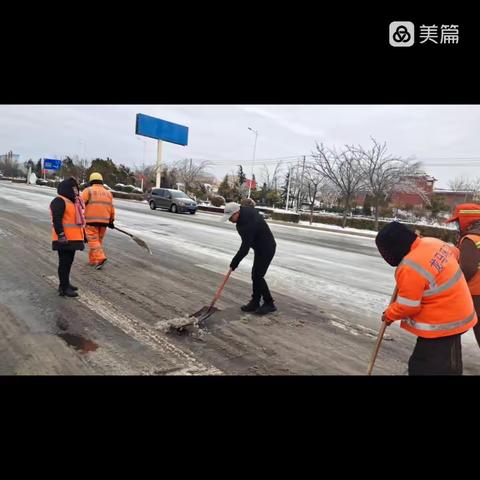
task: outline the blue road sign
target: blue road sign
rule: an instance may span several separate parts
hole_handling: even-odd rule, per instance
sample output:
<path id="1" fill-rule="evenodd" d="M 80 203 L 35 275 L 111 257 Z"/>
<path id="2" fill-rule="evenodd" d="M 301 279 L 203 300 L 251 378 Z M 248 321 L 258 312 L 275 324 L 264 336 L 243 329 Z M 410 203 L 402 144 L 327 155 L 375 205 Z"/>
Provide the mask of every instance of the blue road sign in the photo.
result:
<path id="1" fill-rule="evenodd" d="M 44 161 L 43 169 L 48 170 L 58 170 L 60 169 L 62 165 L 62 161 L 61 160 L 53 159 L 46 159 L 42 160 Z"/>
<path id="2" fill-rule="evenodd" d="M 145 115 L 143 114 L 137 114 L 136 119 L 136 134 L 160 140 L 185 146 L 188 144 L 188 127 Z"/>

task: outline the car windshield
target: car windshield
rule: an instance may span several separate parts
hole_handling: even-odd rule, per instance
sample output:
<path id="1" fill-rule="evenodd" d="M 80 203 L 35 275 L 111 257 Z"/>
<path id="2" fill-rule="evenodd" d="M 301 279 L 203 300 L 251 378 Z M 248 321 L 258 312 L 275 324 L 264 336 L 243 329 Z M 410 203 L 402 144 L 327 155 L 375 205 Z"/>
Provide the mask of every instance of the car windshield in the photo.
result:
<path id="1" fill-rule="evenodd" d="M 173 198 L 179 198 L 190 199 L 184 192 L 180 191 L 174 191 L 170 192 Z"/>

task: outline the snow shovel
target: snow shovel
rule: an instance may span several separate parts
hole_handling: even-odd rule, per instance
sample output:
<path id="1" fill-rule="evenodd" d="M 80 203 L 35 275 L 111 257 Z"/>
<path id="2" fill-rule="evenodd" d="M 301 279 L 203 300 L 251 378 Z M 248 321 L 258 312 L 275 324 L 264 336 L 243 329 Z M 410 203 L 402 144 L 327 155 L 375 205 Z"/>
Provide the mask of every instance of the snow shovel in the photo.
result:
<path id="1" fill-rule="evenodd" d="M 218 310 L 214 305 L 218 299 L 219 299 L 224 287 L 228 280 L 231 274 L 232 270 L 233 269 L 229 269 L 223 280 L 221 284 L 217 290 L 211 303 L 209 306 L 201 307 L 203 308 L 193 314 L 192 317 L 196 317 L 198 323 L 205 321 L 209 317 L 216 311 Z"/>
<path id="2" fill-rule="evenodd" d="M 145 249 L 152 255 L 152 252 L 150 248 L 146 242 L 138 237 L 130 233 L 120 229 L 119 228 L 115 226 L 114 229 L 130 237 L 140 246 Z"/>
<path id="3" fill-rule="evenodd" d="M 370 362 L 368 366 L 367 375 L 371 375 L 376 358 L 385 332 L 387 326 L 386 322 L 382 321 L 375 348 L 372 354 Z M 397 287 L 396 286 L 391 296 L 390 305 L 394 301 L 397 295 L 398 291 Z"/>
<path id="4" fill-rule="evenodd" d="M 232 269 L 229 269 L 223 280 L 221 284 L 217 290 L 210 305 L 202 307 L 201 309 L 193 314 L 181 325 L 174 327 L 179 331 L 183 330 L 185 326 L 191 325 L 195 323 L 200 324 L 202 323 L 214 313 L 219 310 L 213 306 L 219 298 L 225 285 L 227 282 L 232 272 Z"/>

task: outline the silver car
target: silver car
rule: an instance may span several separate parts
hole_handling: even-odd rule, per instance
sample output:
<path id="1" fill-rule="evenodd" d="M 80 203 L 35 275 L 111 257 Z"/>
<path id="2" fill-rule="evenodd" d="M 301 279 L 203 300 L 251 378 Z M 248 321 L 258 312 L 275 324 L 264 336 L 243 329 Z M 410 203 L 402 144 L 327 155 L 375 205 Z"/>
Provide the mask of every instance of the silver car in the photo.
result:
<path id="1" fill-rule="evenodd" d="M 195 201 L 186 195 L 183 191 L 171 189 L 159 188 L 155 188 L 147 195 L 147 200 L 152 210 L 159 208 L 166 209 L 174 213 L 188 212 L 191 214 L 195 214 L 197 209 L 197 205 Z"/>

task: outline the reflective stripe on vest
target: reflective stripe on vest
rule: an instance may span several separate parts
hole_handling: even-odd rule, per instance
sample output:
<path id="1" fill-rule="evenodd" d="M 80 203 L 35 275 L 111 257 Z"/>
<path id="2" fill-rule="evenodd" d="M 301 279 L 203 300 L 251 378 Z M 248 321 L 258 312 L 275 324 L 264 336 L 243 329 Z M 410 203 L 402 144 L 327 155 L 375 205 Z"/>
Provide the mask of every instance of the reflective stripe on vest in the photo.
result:
<path id="1" fill-rule="evenodd" d="M 404 259 L 401 263 L 409 266 L 426 279 L 430 283 L 430 288 L 423 293 L 423 296 L 431 296 L 445 291 L 454 286 L 462 277 L 462 272 L 460 268 L 457 271 L 453 277 L 446 282 L 440 285 L 436 285 L 435 279 L 432 274 L 416 263 L 409 259 Z M 411 306 L 415 306 L 417 305 L 409 305 Z M 410 304 L 404 303 L 408 305 Z"/>
<path id="2" fill-rule="evenodd" d="M 447 290 L 456 284 L 462 277 L 462 272 L 460 268 L 459 268 L 455 274 L 451 279 L 439 286 L 430 289 L 424 292 L 423 296 L 429 296 L 437 294 L 443 292 Z"/>
<path id="3" fill-rule="evenodd" d="M 106 221 L 108 224 L 110 221 L 110 217 L 102 217 L 86 216 L 85 218 L 87 221 L 92 220 Z"/>
<path id="4" fill-rule="evenodd" d="M 420 306 L 421 304 L 421 299 L 419 300 L 412 300 L 404 297 L 398 296 L 397 295 L 396 301 L 400 304 L 409 306 L 413 307 Z"/>
<path id="5" fill-rule="evenodd" d="M 435 279 L 431 273 L 426 270 L 421 266 L 409 259 L 403 259 L 399 266 L 403 264 L 410 266 L 413 269 L 422 276 L 428 280 L 430 285 L 430 289 L 436 288 L 436 284 Z"/>
<path id="6" fill-rule="evenodd" d="M 113 200 L 110 193 L 103 187 L 97 188 L 89 187 L 88 190 L 89 197 L 86 205 L 85 218 L 87 223 L 96 223 L 109 224 L 112 219 L 113 213 Z"/>
<path id="7" fill-rule="evenodd" d="M 95 189 L 94 189 L 91 187 L 88 188 L 89 195 L 88 204 L 101 204 L 112 205 L 112 201 L 113 201 L 112 197 L 110 197 L 110 201 L 105 201 L 107 202 L 102 201 L 92 200 L 95 195 Z M 107 191 L 104 187 L 104 191 L 107 192 Z"/>
<path id="8" fill-rule="evenodd" d="M 75 223 L 76 217 L 76 210 L 75 205 L 72 201 L 65 197 L 60 195 L 56 198 L 62 198 L 65 204 L 65 208 L 64 213 L 62 219 L 62 224 L 65 236 L 69 241 L 84 241 L 84 231 L 82 225 Z M 58 236 L 53 225 L 53 218 L 52 221 L 52 240 L 57 242 Z"/>
<path id="9" fill-rule="evenodd" d="M 413 328 L 423 331 L 447 331 L 455 329 L 467 324 L 472 321 L 475 317 L 476 314 L 474 310 L 468 317 L 462 320 L 450 322 L 442 324 L 430 324 L 413 321 L 411 318 L 407 318 L 401 321 L 406 323 Z"/>

